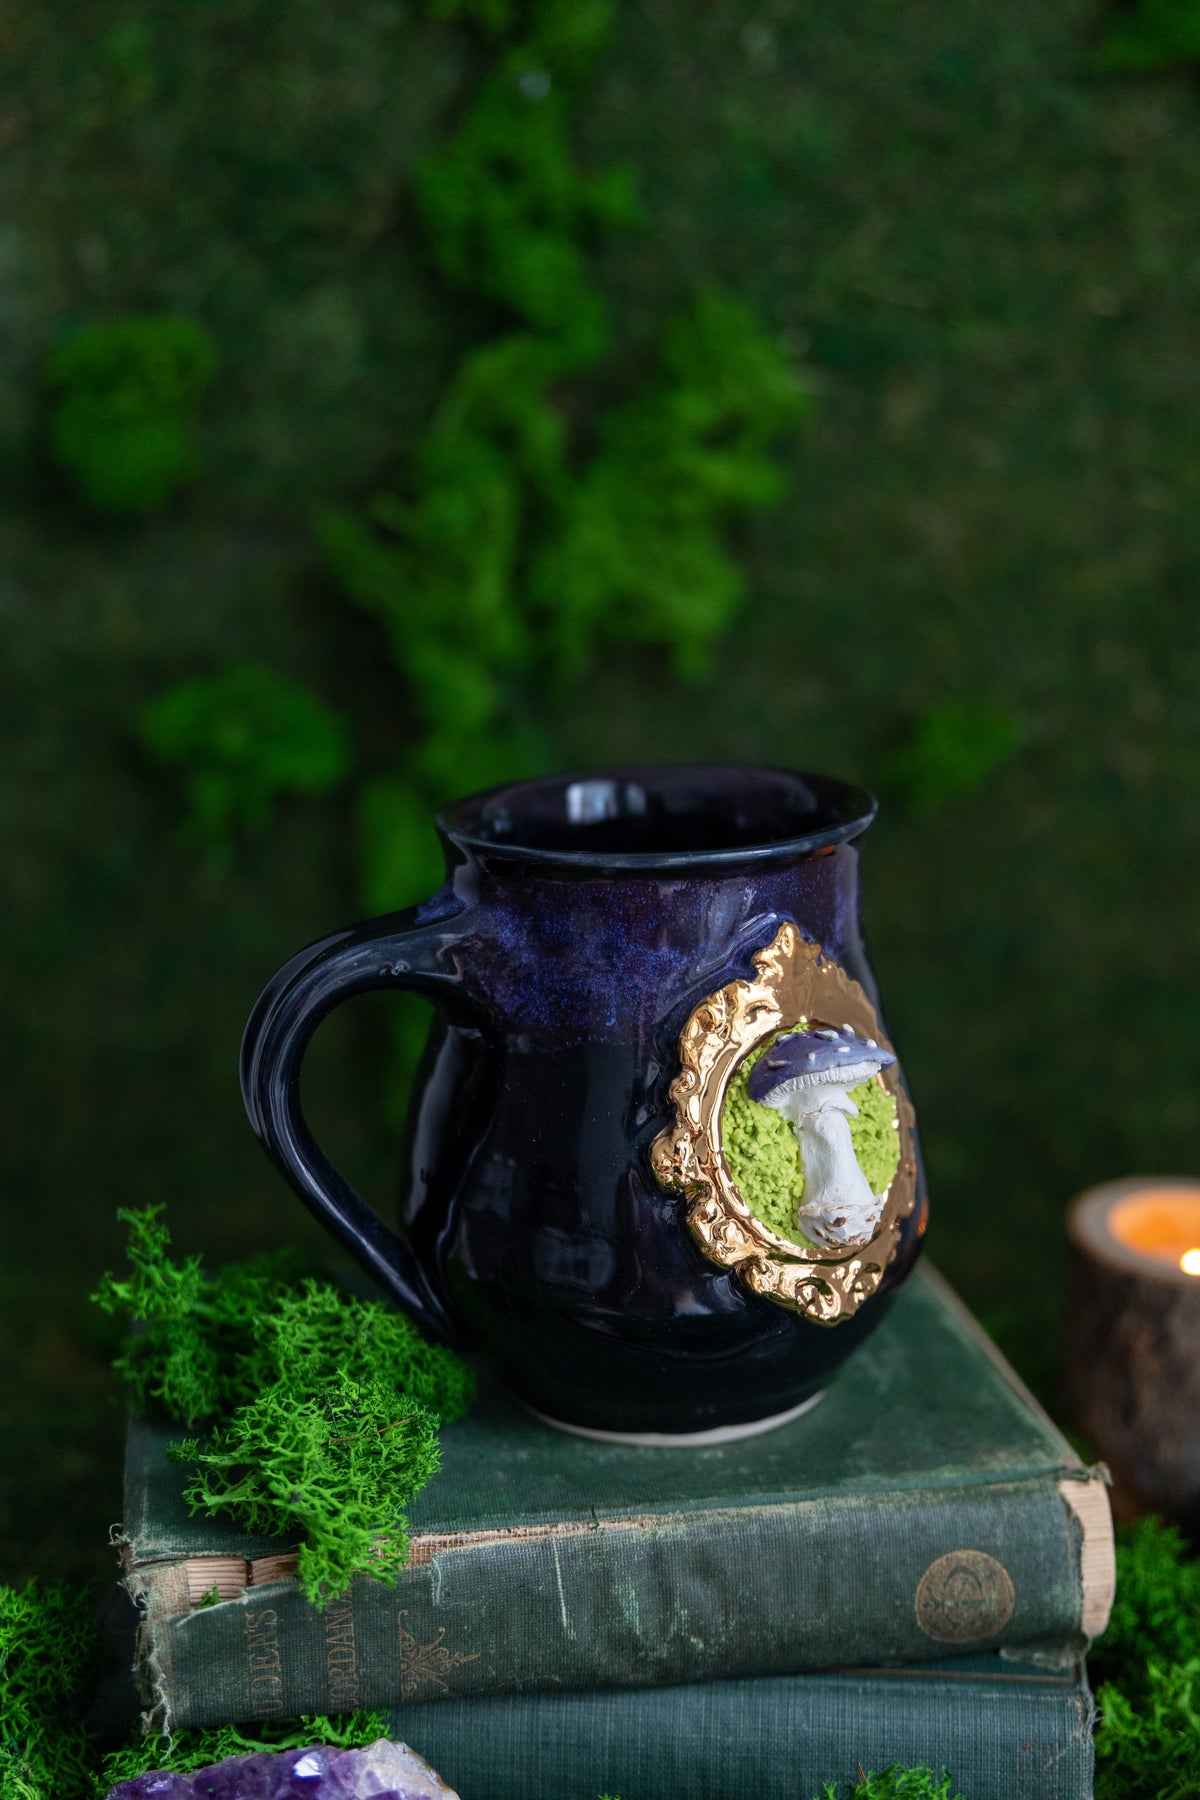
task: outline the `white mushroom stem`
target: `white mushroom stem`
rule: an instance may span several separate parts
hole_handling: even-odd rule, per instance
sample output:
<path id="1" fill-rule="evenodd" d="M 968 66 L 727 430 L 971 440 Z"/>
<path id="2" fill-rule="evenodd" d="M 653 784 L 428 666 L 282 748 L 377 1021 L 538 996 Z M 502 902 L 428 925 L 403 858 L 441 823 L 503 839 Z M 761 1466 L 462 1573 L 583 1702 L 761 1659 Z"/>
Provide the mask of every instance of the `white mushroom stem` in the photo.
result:
<path id="1" fill-rule="evenodd" d="M 856 1158 L 848 1120 L 859 1112 L 847 1089 L 828 1080 L 806 1081 L 802 1078 L 776 1090 L 766 1101 L 790 1121 L 801 1148 L 806 1186 L 799 1216 L 807 1234 L 822 1244 L 837 1248 L 863 1243 L 873 1236 L 882 1210 L 881 1200 L 873 1194 Z"/>

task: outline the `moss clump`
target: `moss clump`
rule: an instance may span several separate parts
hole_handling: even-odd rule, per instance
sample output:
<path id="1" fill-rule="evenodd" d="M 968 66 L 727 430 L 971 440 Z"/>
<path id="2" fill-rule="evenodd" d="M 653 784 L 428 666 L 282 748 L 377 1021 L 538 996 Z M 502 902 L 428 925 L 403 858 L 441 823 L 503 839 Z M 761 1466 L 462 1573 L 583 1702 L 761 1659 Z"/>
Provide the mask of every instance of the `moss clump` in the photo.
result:
<path id="1" fill-rule="evenodd" d="M 409 1320 L 378 1302 L 364 1301 L 299 1273 L 287 1257 L 261 1258 L 208 1277 L 198 1256 L 176 1263 L 158 1207 L 118 1215 L 130 1226 L 130 1277 L 105 1276 L 96 1299 L 107 1312 L 130 1315 L 141 1326 L 115 1364 L 142 1408 L 157 1406 L 186 1426 L 208 1425 L 209 1437 L 188 1439 L 172 1452 L 197 1470 L 186 1491 L 193 1511 L 232 1513 L 248 1530 L 300 1539 L 299 1578 L 308 1597 L 319 1603 L 344 1590 L 356 1572 L 390 1582 L 408 1554 L 403 1507 L 438 1468 L 438 1424 L 465 1412 L 474 1391 L 471 1372 L 452 1352 L 426 1342 Z"/>
<path id="2" fill-rule="evenodd" d="M 395 1381 L 356 1381 L 340 1371 L 327 1372 L 318 1386 L 300 1380 L 278 1381 L 238 1411 L 205 1442 L 190 1439 L 172 1447 L 171 1456 L 197 1468 L 185 1492 L 191 1511 L 209 1514 L 231 1511 L 253 1533 L 302 1535 L 297 1572 L 304 1593 L 316 1602 L 343 1590 L 356 1571 L 390 1582 L 407 1560 L 408 1537 L 402 1508 L 436 1472 L 440 1460 L 437 1415 L 398 1388 Z"/>
<path id="3" fill-rule="evenodd" d="M 1097 1691 L 1099 1719 L 1096 1735 L 1096 1800 L 1193 1800 L 1200 1791 L 1200 1658 L 1183 1663 L 1149 1662 L 1132 1685 L 1139 1691 L 1133 1699 L 1123 1686 L 1105 1683 Z"/>
<path id="4" fill-rule="evenodd" d="M 256 827 L 266 822 L 273 802 L 282 793 L 317 794 L 326 792 L 346 775 L 351 759 L 349 735 L 342 719 L 311 693 L 267 667 L 241 663 L 212 676 L 185 681 L 161 694 L 141 711 L 136 724 L 143 747 L 161 764 L 179 771 L 187 786 L 195 834 L 210 839 L 237 825 Z"/>
<path id="5" fill-rule="evenodd" d="M 52 354 L 47 367 L 48 382 L 59 392 L 51 427 L 52 454 L 88 508 L 104 516 L 146 513 L 165 503 L 196 470 L 194 410 L 216 367 L 216 348 L 208 333 L 192 319 L 154 314 L 98 323 L 79 329 Z"/>
<path id="6" fill-rule="evenodd" d="M 755 1216 L 776 1234 L 794 1241 L 797 1233 L 797 1212 L 803 1198 L 805 1181 L 801 1150 L 790 1123 L 775 1109 L 752 1101 L 747 1094 L 747 1079 L 758 1058 L 784 1033 L 779 1033 L 742 1062 L 732 1079 L 722 1114 L 721 1137 L 726 1162 L 735 1185 Z M 900 1151 L 895 1100 L 872 1078 L 850 1091 L 859 1113 L 849 1121 L 856 1158 L 874 1194 L 881 1195 L 891 1183 L 899 1164 Z"/>
<path id="7" fill-rule="evenodd" d="M 72 1583 L 31 1583 L 21 1590 L 0 1585 L 0 1800 L 102 1800 L 115 1784 L 161 1768 L 187 1774 L 233 1756 L 323 1744 L 344 1748 L 365 1747 L 389 1731 L 385 1713 L 363 1711 L 340 1716 L 308 1715 L 296 1719 L 180 1730 L 169 1739 L 134 1727 L 126 1744 L 106 1753 L 81 1721 L 103 1663 L 92 1590 Z"/>
<path id="8" fill-rule="evenodd" d="M 70 1800 L 91 1792 L 89 1774 L 91 1743 L 78 1718 L 98 1662 L 92 1592 L 66 1583 L 30 1584 L 21 1591 L 0 1586 L 0 1797 L 4 1800 Z"/>
<path id="9" fill-rule="evenodd" d="M 927 708 L 918 719 L 909 739 L 888 761 L 883 772 L 890 786 L 913 813 L 926 816 L 958 800 L 973 796 L 1021 748 L 1023 732 L 1020 722 L 1011 712 L 986 702 L 946 700 Z"/>
<path id="10" fill-rule="evenodd" d="M 927 1767 L 905 1767 L 894 1765 L 878 1773 L 861 1773 L 858 1783 L 844 1787 L 836 1783 L 827 1783 L 817 1800 L 963 1800 L 954 1787 L 950 1774 L 944 1768 L 939 1775 Z"/>
<path id="11" fill-rule="evenodd" d="M 176 1730 L 169 1739 L 152 1733 L 135 1735 L 127 1744 L 103 1757 L 95 1779 L 95 1800 L 101 1800 L 116 1784 L 162 1768 L 182 1775 L 206 1768 L 233 1756 L 282 1751 L 317 1744 L 343 1749 L 362 1748 L 389 1734 L 387 1714 L 365 1710 L 339 1716 L 303 1715 L 298 1719 L 258 1722 L 252 1726 L 227 1725 Z"/>
<path id="12" fill-rule="evenodd" d="M 283 1378 L 318 1387 L 338 1372 L 358 1382 L 388 1381 L 447 1420 L 462 1416 L 473 1399 L 472 1372 L 450 1351 L 427 1342 L 407 1318 L 381 1302 L 359 1299 L 330 1284 L 304 1276 L 295 1257 L 286 1251 L 227 1266 L 211 1277 L 197 1255 L 176 1262 L 160 1206 L 116 1215 L 129 1227 L 129 1276 L 104 1275 L 95 1299 L 105 1312 L 134 1319 L 139 1327 L 115 1362 L 116 1373 L 130 1386 L 139 1409 L 160 1409 L 189 1427 L 224 1419 Z"/>
<path id="13" fill-rule="evenodd" d="M 859 1117 L 850 1119 L 850 1130 L 857 1160 L 874 1194 L 881 1195 L 886 1192 L 899 1166 L 900 1150 L 896 1103 L 893 1097 L 873 1079 L 852 1090 L 852 1096 L 859 1109 Z"/>
<path id="14" fill-rule="evenodd" d="M 1094 1647 L 1089 1660 L 1098 1706 L 1096 1800 L 1191 1800 L 1200 1790 L 1200 1560 L 1190 1555 L 1181 1532 L 1150 1517 L 1119 1533 L 1117 1551 L 1117 1593 L 1108 1629 Z"/>
<path id="15" fill-rule="evenodd" d="M 1200 1559 L 1192 1555 L 1180 1530 L 1151 1516 L 1119 1531 L 1117 1549 L 1119 1579 L 1108 1626 L 1090 1653 L 1089 1665 L 1096 1682 L 1117 1678 L 1125 1689 L 1152 1661 L 1184 1663 L 1200 1657 Z"/>
<path id="16" fill-rule="evenodd" d="M 307 1715 L 299 1719 L 262 1722 L 242 1729 L 234 1725 L 181 1730 L 169 1739 L 134 1727 L 126 1744 L 106 1753 L 82 1721 L 103 1663 L 92 1589 L 68 1583 L 31 1583 L 21 1590 L 0 1585 L 0 1800 L 102 1800 L 115 1784 L 161 1768 L 184 1773 L 207 1767 L 229 1756 L 323 1744 L 344 1748 L 363 1747 L 388 1733 L 386 1715 L 363 1711 L 337 1717 Z"/>

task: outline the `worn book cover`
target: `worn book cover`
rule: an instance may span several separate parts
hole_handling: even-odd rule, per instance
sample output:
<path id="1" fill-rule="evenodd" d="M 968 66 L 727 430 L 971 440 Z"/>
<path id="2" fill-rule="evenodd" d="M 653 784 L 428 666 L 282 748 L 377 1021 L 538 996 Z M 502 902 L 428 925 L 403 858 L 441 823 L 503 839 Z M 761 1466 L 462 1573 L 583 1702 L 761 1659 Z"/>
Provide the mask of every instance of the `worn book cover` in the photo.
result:
<path id="1" fill-rule="evenodd" d="M 633 1448 L 575 1438 L 546 1427 L 496 1391 L 485 1391 L 469 1416 L 445 1430 L 442 1469 L 410 1507 L 411 1559 L 394 1587 L 358 1578 L 346 1597 L 317 1610 L 297 1590 L 292 1547 L 186 1514 L 181 1468 L 166 1457 L 171 1430 L 133 1422 L 128 1451 L 125 1527 L 126 1583 L 143 1610 L 138 1668 L 146 1706 L 169 1724 L 185 1725 L 482 1696 L 650 1687 L 737 1677 L 774 1677 L 849 1664 L 921 1661 L 1004 1647 L 1029 1650 L 1049 1666 L 1070 1661 L 1106 1620 L 1114 1575 L 1107 1495 L 937 1275 L 925 1268 L 905 1285 L 888 1316 L 805 1417 L 756 1438 L 704 1449 Z"/>
<path id="2" fill-rule="evenodd" d="M 577 1800 L 620 1794 L 622 1800 L 805 1800 L 833 1784 L 846 1793 L 865 1771 L 880 1772 L 893 1764 L 948 1770 L 953 1792 L 977 1800 L 1091 1800 L 1093 1785 L 1092 1704 L 1082 1663 L 1052 1671 L 993 1655 L 904 1669 L 858 1669 L 806 1676 L 585 1694 L 545 1694 L 419 1705 L 395 1712 L 390 1726 L 432 1763 L 463 1800 L 528 1800 L 531 1795 Z"/>

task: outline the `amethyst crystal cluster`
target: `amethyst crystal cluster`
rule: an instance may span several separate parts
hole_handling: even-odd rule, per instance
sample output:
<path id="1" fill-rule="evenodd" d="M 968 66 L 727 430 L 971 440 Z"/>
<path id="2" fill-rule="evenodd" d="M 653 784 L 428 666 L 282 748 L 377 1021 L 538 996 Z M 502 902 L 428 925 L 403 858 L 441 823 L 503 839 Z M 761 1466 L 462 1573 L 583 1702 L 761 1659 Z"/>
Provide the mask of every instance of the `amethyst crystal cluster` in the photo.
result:
<path id="1" fill-rule="evenodd" d="M 184 1775 L 165 1770 L 149 1772 L 111 1788 L 108 1800 L 459 1800 L 455 1794 L 423 1759 L 404 1744 L 381 1739 L 366 1748 L 341 1750 L 319 1746 L 230 1757 L 221 1762 Z"/>

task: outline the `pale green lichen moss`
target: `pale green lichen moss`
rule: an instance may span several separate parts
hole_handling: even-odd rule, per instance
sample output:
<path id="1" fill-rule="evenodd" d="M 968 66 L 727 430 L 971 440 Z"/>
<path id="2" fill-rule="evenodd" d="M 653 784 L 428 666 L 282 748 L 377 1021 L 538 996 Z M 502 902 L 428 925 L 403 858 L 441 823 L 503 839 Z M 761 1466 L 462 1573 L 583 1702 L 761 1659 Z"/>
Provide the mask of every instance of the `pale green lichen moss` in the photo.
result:
<path id="1" fill-rule="evenodd" d="M 803 1198 L 805 1182 L 801 1150 L 790 1123 L 774 1108 L 751 1101 L 746 1090 L 748 1075 L 759 1057 L 776 1041 L 774 1037 L 743 1061 L 732 1079 L 723 1110 L 721 1132 L 723 1150 L 730 1175 L 749 1208 L 761 1222 L 778 1235 L 794 1241 L 797 1231 L 797 1212 Z M 900 1151 L 895 1100 L 872 1078 L 851 1091 L 859 1114 L 849 1120 L 855 1156 L 874 1194 L 881 1195 L 886 1191 L 899 1165 Z"/>

